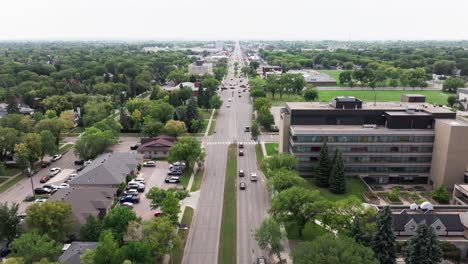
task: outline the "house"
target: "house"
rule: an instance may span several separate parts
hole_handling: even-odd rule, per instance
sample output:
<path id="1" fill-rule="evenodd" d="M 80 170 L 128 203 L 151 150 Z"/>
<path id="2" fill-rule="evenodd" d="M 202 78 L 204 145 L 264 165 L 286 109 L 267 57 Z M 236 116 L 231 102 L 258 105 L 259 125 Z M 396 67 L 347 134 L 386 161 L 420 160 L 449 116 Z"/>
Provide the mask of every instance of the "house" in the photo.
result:
<path id="1" fill-rule="evenodd" d="M 23 105 L 19 104 L 18 103 L 19 113 L 20 113 L 24 115 L 33 115 L 34 113 L 34 109 L 33 109 L 28 106 Z M 0 103 L 0 118 L 8 114 L 7 109 L 8 108 L 8 104 L 6 103 Z"/>
<path id="2" fill-rule="evenodd" d="M 193 96 L 198 96 L 198 91 L 200 86 L 200 82 L 184 82 L 174 86 L 169 86 L 163 87 L 163 91 L 164 90 L 168 92 L 181 89 L 182 87 L 186 88 L 190 88 L 192 91 Z"/>
<path id="3" fill-rule="evenodd" d="M 77 177 L 69 182 L 71 186 L 103 186 L 114 187 L 125 181 L 127 175 L 135 175 L 138 163 L 137 157 L 134 153 L 120 152 L 117 153 L 112 153 L 104 154 L 95 159 L 91 164 L 78 173 Z"/>
<path id="4" fill-rule="evenodd" d="M 263 65 L 260 67 L 263 76 L 267 76 L 270 73 L 281 74 L 282 72 L 282 67 L 280 66 Z"/>
<path id="5" fill-rule="evenodd" d="M 59 257 L 58 261 L 61 263 L 74 264 L 79 264 L 81 263 L 80 258 L 80 256 L 84 254 L 88 249 L 92 250 L 96 249 L 98 243 L 96 242 L 86 242 L 74 241 L 70 244 L 66 244 L 63 249 L 64 250 L 63 254 Z"/>
<path id="6" fill-rule="evenodd" d="M 90 187 L 86 186 L 84 187 L 73 187 L 64 189 L 60 189 L 50 197 L 49 201 L 61 201 L 70 204 L 72 207 L 72 217 L 79 226 L 85 224 L 88 217 L 93 216 L 99 219 L 103 219 L 103 218 L 111 208 L 114 202 L 114 198 L 117 190 L 115 187 Z"/>
<path id="7" fill-rule="evenodd" d="M 408 212 L 404 210 L 399 213 L 393 214 L 392 215 L 394 230 L 396 236 L 411 236 L 415 235 L 418 225 L 423 224 L 433 227 L 435 233 L 439 236 L 455 236 L 464 237 L 464 227 L 461 221 L 460 216 L 458 213 L 451 214 L 447 213 L 441 214 L 428 211 L 424 213 L 418 212 Z"/>
<path id="8" fill-rule="evenodd" d="M 142 154 L 144 159 L 151 159 L 156 158 L 167 157 L 169 151 L 175 142 L 176 138 L 170 136 L 163 135 L 153 138 L 142 138 L 140 147 L 137 150 L 138 153 Z"/>

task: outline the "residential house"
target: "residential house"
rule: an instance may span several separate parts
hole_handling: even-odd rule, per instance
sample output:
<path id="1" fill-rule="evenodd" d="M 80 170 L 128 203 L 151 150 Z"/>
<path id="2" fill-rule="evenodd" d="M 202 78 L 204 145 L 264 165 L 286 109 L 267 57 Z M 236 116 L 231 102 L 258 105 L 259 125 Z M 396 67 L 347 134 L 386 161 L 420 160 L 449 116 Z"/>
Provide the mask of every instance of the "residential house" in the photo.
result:
<path id="1" fill-rule="evenodd" d="M 176 138 L 170 136 L 163 135 L 153 138 L 142 138 L 140 147 L 137 150 L 138 153 L 142 154 L 144 159 L 149 159 L 167 157 L 169 151 L 175 142 Z"/>
<path id="2" fill-rule="evenodd" d="M 92 250 L 96 249 L 98 243 L 96 242 L 88 242 L 74 241 L 70 244 L 66 244 L 63 249 L 64 250 L 63 254 L 59 257 L 58 261 L 61 263 L 74 264 L 79 264 L 81 263 L 80 256 L 84 254 L 88 249 Z"/>
<path id="3" fill-rule="evenodd" d="M 34 109 L 30 108 L 29 106 L 25 106 L 25 105 L 18 104 L 19 112 L 20 113 L 26 115 L 33 115 L 34 113 Z M 7 110 L 8 104 L 6 103 L 0 103 L 0 118 L 8 114 Z"/>
<path id="4" fill-rule="evenodd" d="M 438 236 L 456 236 L 463 237 L 465 229 L 461 221 L 459 213 L 451 213 L 453 214 L 446 213 L 442 214 L 436 213 L 429 211 L 424 212 L 426 213 L 416 212 L 415 213 L 404 210 L 399 213 L 393 214 L 392 216 L 395 235 L 398 237 L 403 236 L 412 236 L 416 235 L 416 231 L 419 224 L 425 224 L 432 227 Z"/>

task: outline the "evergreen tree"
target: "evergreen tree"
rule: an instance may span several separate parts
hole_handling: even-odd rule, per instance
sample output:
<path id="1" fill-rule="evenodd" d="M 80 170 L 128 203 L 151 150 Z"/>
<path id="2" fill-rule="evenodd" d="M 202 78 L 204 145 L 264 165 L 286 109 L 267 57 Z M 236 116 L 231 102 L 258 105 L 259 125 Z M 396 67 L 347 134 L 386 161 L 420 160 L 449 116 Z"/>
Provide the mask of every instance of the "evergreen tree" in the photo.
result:
<path id="1" fill-rule="evenodd" d="M 394 231 L 393 230 L 392 215 L 390 207 L 386 206 L 383 210 L 378 216 L 376 227 L 376 232 L 373 239 L 372 244 L 372 248 L 374 251 L 376 256 L 379 260 L 381 264 L 393 264 L 397 262 L 395 261 L 396 255 L 396 247 Z"/>
<path id="2" fill-rule="evenodd" d="M 329 181 L 331 168 L 331 164 L 329 156 L 328 146 L 327 146 L 326 142 L 324 142 L 321 148 L 319 156 L 318 164 L 315 170 L 315 181 L 317 186 L 322 187 L 328 187 L 329 185 Z"/>
<path id="3" fill-rule="evenodd" d="M 369 246 L 370 244 L 371 237 L 369 231 L 368 233 L 366 229 L 364 226 L 365 223 L 362 222 L 361 217 L 356 216 L 358 217 L 355 217 L 347 233 L 348 236 L 352 238 L 357 242 L 365 246 Z"/>
<path id="4" fill-rule="evenodd" d="M 198 120 L 200 119 L 198 111 L 197 101 L 195 97 L 192 97 L 189 101 L 186 109 L 186 113 L 185 117 L 184 122 L 185 123 L 187 128 L 189 128 L 190 132 L 194 132 L 196 131 L 192 131 L 191 126 L 192 128 L 192 121 L 194 120 Z"/>
<path id="5" fill-rule="evenodd" d="M 7 98 L 7 113 L 10 114 L 19 113 L 19 109 L 17 101 L 15 97 L 16 96 L 10 95 Z"/>
<path id="6" fill-rule="evenodd" d="M 435 264 L 440 262 L 442 258 L 442 252 L 438 238 L 434 231 L 432 227 L 425 224 L 420 224 L 416 232 L 417 234 L 410 240 L 407 252 L 406 251 L 405 262 L 408 264 Z"/>
<path id="7" fill-rule="evenodd" d="M 332 193 L 339 194 L 344 194 L 346 191 L 346 182 L 344 170 L 344 162 L 342 156 L 340 152 L 338 152 L 338 154 L 333 165 L 329 181 L 329 188 Z"/>

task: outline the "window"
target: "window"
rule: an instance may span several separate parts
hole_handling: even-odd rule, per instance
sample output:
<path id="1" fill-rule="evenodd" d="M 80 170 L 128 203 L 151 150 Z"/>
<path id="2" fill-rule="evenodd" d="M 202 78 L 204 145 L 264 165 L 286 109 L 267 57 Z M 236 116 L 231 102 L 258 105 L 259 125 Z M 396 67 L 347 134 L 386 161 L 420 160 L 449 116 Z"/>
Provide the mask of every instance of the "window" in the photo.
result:
<path id="1" fill-rule="evenodd" d="M 410 228 L 411 230 L 415 230 L 417 228 L 415 226 L 411 226 Z"/>
<path id="2" fill-rule="evenodd" d="M 441 230 L 441 226 L 436 226 L 436 230 Z"/>
<path id="3" fill-rule="evenodd" d="M 315 146 L 317 147 L 313 147 L 309 148 L 311 149 L 311 152 L 319 152 L 321 149 L 321 147 L 317 146 L 319 147 Z"/>

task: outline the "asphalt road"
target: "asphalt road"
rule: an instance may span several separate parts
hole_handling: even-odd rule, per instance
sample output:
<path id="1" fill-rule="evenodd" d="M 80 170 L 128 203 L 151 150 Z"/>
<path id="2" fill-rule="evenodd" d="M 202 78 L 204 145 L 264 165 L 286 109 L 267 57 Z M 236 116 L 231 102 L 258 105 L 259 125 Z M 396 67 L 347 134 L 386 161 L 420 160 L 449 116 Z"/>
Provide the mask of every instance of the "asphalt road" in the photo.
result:
<path id="1" fill-rule="evenodd" d="M 245 142 L 244 147 L 245 157 L 238 157 L 238 169 L 244 169 L 247 173 L 256 172 L 259 176 L 258 182 L 252 183 L 247 175 L 242 181 L 247 182 L 247 189 L 243 191 L 238 190 L 237 199 L 237 255 L 238 263 L 254 263 L 257 257 L 262 255 L 253 236 L 254 231 L 258 227 L 265 216 L 269 203 L 263 176 L 259 173 L 256 162 L 255 149 L 249 133 L 244 132 L 245 126 L 250 126 L 251 114 L 251 107 L 249 95 L 238 86 L 248 83 L 245 78 L 238 78 L 234 76 L 234 62 L 239 62 L 239 74 L 242 67 L 240 47 L 238 45 L 229 62 L 230 67 L 224 85 L 230 89 L 231 85 L 235 88 L 219 92 L 223 100 L 223 105 L 218 114 L 215 134 L 203 140 L 207 154 L 205 177 L 202 183 L 200 197 L 186 244 L 183 263 L 205 264 L 206 263 L 218 263 L 218 252 L 222 212 L 227 153 L 228 145 L 234 142 Z"/>

